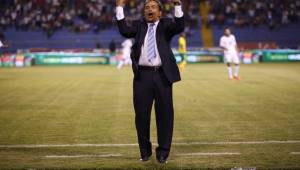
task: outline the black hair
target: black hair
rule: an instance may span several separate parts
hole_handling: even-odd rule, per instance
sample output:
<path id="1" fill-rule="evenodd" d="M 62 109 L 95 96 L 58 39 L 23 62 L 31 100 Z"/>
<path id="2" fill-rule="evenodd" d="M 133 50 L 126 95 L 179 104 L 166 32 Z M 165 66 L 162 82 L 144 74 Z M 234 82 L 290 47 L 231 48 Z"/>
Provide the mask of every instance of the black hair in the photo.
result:
<path id="1" fill-rule="evenodd" d="M 231 30 L 229 26 L 226 26 L 224 29 L 224 30 L 229 29 L 227 30 Z"/>

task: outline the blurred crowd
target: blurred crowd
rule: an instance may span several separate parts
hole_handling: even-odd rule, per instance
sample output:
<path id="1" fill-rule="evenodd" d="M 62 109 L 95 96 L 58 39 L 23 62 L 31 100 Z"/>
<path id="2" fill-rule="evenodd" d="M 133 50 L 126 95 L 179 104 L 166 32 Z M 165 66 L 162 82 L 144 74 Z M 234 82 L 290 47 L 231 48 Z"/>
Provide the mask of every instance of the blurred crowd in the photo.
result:
<path id="1" fill-rule="evenodd" d="M 0 0 L 0 30 L 4 30 L 7 28 L 14 28 L 18 30 L 42 30 L 46 32 L 49 37 L 59 29 L 67 29 L 73 32 L 79 32 L 92 31 L 97 32 L 115 25 L 115 0 Z M 300 0 L 212 0 L 182 0 L 186 19 L 187 29 L 199 26 L 200 15 L 199 6 L 200 1 L 208 3 L 210 7 L 208 16 L 204 20 L 207 26 L 214 24 L 222 26 L 225 25 L 234 25 L 240 27 L 252 25 L 254 26 L 263 25 L 267 25 L 272 29 L 279 25 L 298 21 L 300 14 Z M 126 16 L 130 19 L 138 19 L 142 17 L 142 11 L 145 0 L 129 0 L 125 10 Z M 168 17 L 173 17 L 173 6 L 170 0 L 161 0 L 164 6 L 164 15 Z"/>
<path id="2" fill-rule="evenodd" d="M 41 29 L 45 31 L 49 37 L 57 30 L 65 28 L 71 31 L 78 32 L 93 31 L 97 32 L 112 26 L 114 24 L 115 14 L 115 0 L 29 0 L 0 0 L 0 27 L 4 30 L 13 27 L 18 30 L 39 30 Z M 129 19 L 136 19 L 141 18 L 144 0 L 128 0 L 128 4 L 126 7 L 125 11 Z M 198 10 L 197 0 L 185 0 L 185 9 L 190 13 L 186 19 L 193 25 L 197 22 L 197 12 L 193 13 L 193 12 Z M 172 16 L 173 7 L 169 1 L 171 0 L 163 0 L 165 15 Z"/>
<path id="3" fill-rule="evenodd" d="M 114 2 L 107 0 L 29 0 L 0 0 L 0 25 L 4 30 L 8 27 L 14 27 L 18 30 L 37 30 L 41 29 L 45 31 L 50 36 L 57 30 L 65 27 L 71 31 L 80 32 L 92 29 L 92 30 L 97 31 L 104 29 L 108 26 L 112 25 L 112 21 L 114 10 Z"/>
<path id="4" fill-rule="evenodd" d="M 206 19 L 208 27 L 212 24 L 216 24 L 220 26 L 227 25 L 233 25 L 238 27 L 251 26 L 256 26 L 265 25 L 272 29 L 280 26 L 286 24 L 296 22 L 300 19 L 300 0 L 207 0 L 206 3 L 209 3 L 210 9 L 209 14 Z"/>

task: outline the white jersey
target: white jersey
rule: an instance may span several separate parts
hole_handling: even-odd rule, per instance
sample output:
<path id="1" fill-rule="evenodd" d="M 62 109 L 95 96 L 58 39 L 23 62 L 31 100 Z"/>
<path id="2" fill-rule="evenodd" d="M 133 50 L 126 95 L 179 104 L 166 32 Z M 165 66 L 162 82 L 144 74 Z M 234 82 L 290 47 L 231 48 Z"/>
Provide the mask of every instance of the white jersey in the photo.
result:
<path id="1" fill-rule="evenodd" d="M 3 44 L 1 40 L 0 41 L 0 48 L 3 47 Z"/>
<path id="2" fill-rule="evenodd" d="M 220 40 L 220 47 L 222 47 L 228 50 L 224 50 L 224 57 L 226 60 L 226 62 L 233 62 L 237 64 L 239 63 L 239 59 L 237 49 L 236 50 L 237 43 L 234 35 L 230 34 L 232 35 L 228 36 L 223 35 Z"/>
<path id="3" fill-rule="evenodd" d="M 117 66 L 118 69 L 120 69 L 125 65 L 131 65 L 131 60 L 130 56 L 131 52 L 131 48 L 133 44 L 132 40 L 130 39 L 126 39 L 122 44 L 122 58 L 119 62 Z"/>
<path id="4" fill-rule="evenodd" d="M 227 36 L 223 35 L 225 36 L 222 36 L 220 42 L 220 46 L 227 49 L 227 51 L 225 49 L 225 53 L 228 52 L 229 53 L 236 52 L 236 47 L 237 43 L 234 35 Z"/>
<path id="5" fill-rule="evenodd" d="M 129 58 L 130 58 L 131 48 L 133 44 L 132 41 L 133 40 L 127 39 L 122 43 L 123 50 L 122 48 L 123 57 L 124 59 Z"/>
<path id="6" fill-rule="evenodd" d="M 132 44 L 132 41 L 130 39 L 126 39 L 122 44 L 122 47 L 125 48 L 131 48 Z"/>

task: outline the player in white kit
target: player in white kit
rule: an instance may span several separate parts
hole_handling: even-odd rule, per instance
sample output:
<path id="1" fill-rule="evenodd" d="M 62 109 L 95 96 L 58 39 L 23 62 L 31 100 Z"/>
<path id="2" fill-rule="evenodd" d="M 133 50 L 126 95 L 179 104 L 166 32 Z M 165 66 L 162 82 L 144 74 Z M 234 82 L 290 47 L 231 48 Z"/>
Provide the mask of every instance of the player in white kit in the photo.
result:
<path id="1" fill-rule="evenodd" d="M 133 44 L 132 40 L 130 39 L 126 39 L 122 44 L 122 58 L 119 62 L 117 68 L 120 69 L 125 65 L 131 65 L 131 60 L 130 56 L 131 52 L 131 48 Z"/>
<path id="2" fill-rule="evenodd" d="M 239 69 L 239 63 L 240 63 L 239 59 L 237 43 L 235 37 L 231 32 L 230 28 L 225 28 L 224 31 L 224 35 L 221 37 L 220 42 L 220 46 L 223 50 L 224 54 L 224 58 L 226 62 L 227 66 L 228 76 L 229 80 L 235 79 L 238 80 L 240 79 L 238 75 Z M 234 73 L 232 74 L 231 62 L 232 64 L 233 62 L 235 66 L 234 69 Z"/>

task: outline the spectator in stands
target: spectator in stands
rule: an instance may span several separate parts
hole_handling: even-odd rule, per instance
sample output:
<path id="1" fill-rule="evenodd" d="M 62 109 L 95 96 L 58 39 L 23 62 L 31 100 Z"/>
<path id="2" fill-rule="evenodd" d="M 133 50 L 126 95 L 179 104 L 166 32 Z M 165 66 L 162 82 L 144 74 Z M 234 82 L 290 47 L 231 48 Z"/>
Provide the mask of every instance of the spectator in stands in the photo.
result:
<path id="1" fill-rule="evenodd" d="M 36 30 L 41 29 L 47 33 L 48 37 L 51 37 L 56 30 L 66 28 L 71 31 L 80 32 L 91 30 L 97 32 L 112 26 L 114 14 L 114 0 L 86 0 L 88 1 L 80 0 L 34 0 L 30 1 L 26 0 L 2 0 L 0 3 L 0 27 L 4 29 L 12 26 L 18 30 Z M 196 25 L 192 23 L 197 23 L 199 1 L 186 0 L 185 5 L 185 9 L 189 11 L 187 18 L 190 22 L 190 25 Z M 124 12 L 130 13 L 131 19 L 135 19 L 140 18 L 141 12 L 143 9 L 144 0 L 129 0 L 130 7 Z M 164 7 L 166 15 L 170 14 L 172 9 L 167 2 Z M 165 2 L 170 0 L 164 0 Z"/>
<path id="2" fill-rule="evenodd" d="M 43 30 L 50 38 L 57 30 L 66 29 L 75 32 L 94 31 L 95 33 L 113 26 L 114 14 L 114 0 L 27 0 L 0 0 L 0 28 L 5 29 L 10 28 L 14 28 L 18 30 Z M 207 27 L 213 24 L 221 26 L 226 25 L 233 25 L 238 27 L 253 26 L 259 26 L 263 25 L 268 26 L 271 30 L 283 24 L 287 24 L 297 22 L 300 16 L 300 0 L 288 0 L 284 1 L 272 0 L 267 1 L 263 0 L 249 1 L 251 0 L 202 0 L 210 4 L 209 14 L 204 19 Z M 183 9 L 185 13 L 187 29 L 193 28 L 198 26 L 199 14 L 199 6 L 200 0 L 183 0 Z M 136 19 L 141 18 L 141 13 L 145 0 L 128 0 L 129 7 L 124 10 L 131 19 Z M 162 0 L 164 7 L 165 16 L 172 17 L 172 9 L 169 3 L 165 3 L 171 0 Z"/>
<path id="3" fill-rule="evenodd" d="M 263 0 L 252 1 L 246 0 L 222 0 L 224 1 L 216 0 L 207 1 L 211 7 L 208 15 L 206 21 L 207 26 L 210 26 L 212 24 L 216 24 L 220 26 L 227 25 L 233 25 L 237 27 L 267 25 L 271 30 L 283 24 L 287 24 L 289 23 L 298 21 L 300 14 L 300 0 L 288 0 L 284 1 L 272 0 L 267 1 Z"/>

